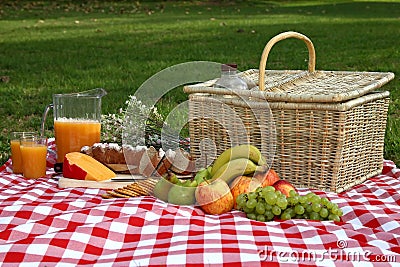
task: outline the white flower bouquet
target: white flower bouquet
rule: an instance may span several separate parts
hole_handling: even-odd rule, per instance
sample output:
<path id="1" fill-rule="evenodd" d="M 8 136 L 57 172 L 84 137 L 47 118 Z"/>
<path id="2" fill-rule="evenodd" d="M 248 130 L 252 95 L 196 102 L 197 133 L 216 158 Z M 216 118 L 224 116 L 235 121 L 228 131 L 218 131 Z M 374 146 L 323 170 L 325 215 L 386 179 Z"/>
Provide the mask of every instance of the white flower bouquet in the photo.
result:
<path id="1" fill-rule="evenodd" d="M 152 146 L 158 149 L 162 147 L 161 140 L 161 134 L 163 130 L 164 137 L 168 131 L 168 126 L 164 121 L 164 119 L 155 106 L 149 107 L 144 104 L 134 96 L 130 95 L 128 100 L 125 102 L 125 106 L 119 109 L 119 112 L 115 114 L 106 114 L 102 115 L 102 119 L 101 142 L 123 144 L 121 143 L 129 144 L 133 146 L 141 145 Z M 188 149 L 189 142 L 187 138 L 183 138 L 179 136 L 179 146 Z M 134 114 L 134 118 L 131 118 L 132 114 Z"/>

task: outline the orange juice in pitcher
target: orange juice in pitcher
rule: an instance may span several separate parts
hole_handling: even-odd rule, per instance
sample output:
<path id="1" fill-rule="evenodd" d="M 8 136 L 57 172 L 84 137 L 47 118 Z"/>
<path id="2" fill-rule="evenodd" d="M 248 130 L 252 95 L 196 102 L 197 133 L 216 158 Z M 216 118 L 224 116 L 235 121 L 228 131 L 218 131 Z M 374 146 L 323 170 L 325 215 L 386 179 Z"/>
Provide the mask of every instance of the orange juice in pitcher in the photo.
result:
<path id="1" fill-rule="evenodd" d="M 57 154 L 57 159 L 54 168 L 55 172 L 62 172 L 62 165 L 65 155 L 70 152 L 79 152 L 83 146 L 90 146 L 100 141 L 101 121 L 101 98 L 108 93 L 102 88 L 98 88 L 78 93 L 62 94 L 57 94 L 53 95 L 53 103 L 47 106 L 42 119 L 42 135 L 44 135 L 44 126 L 48 111 L 53 108 L 54 118 L 54 123 L 55 139 Z"/>
<path id="2" fill-rule="evenodd" d="M 82 147 L 87 145 L 90 146 L 96 143 L 100 142 L 101 123 L 96 121 L 66 120 L 61 119 L 54 122 L 55 139 L 57 151 L 57 162 L 63 162 L 64 157 L 67 153 L 72 152 L 76 152 L 80 151 Z"/>

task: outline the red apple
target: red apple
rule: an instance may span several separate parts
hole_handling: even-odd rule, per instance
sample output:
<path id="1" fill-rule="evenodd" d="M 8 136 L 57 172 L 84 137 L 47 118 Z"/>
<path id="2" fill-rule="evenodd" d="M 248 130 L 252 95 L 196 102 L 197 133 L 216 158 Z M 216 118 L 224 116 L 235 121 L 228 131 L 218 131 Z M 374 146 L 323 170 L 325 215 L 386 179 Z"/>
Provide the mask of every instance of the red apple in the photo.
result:
<path id="1" fill-rule="evenodd" d="M 289 182 L 285 180 L 279 180 L 273 184 L 273 188 L 274 186 L 275 190 L 278 190 L 282 192 L 282 193 L 288 197 L 289 197 L 289 192 L 292 190 L 296 191 L 296 188 Z"/>
<path id="2" fill-rule="evenodd" d="M 280 180 L 280 178 L 278 174 L 272 169 L 267 170 L 269 171 L 261 172 L 256 172 L 253 176 L 255 180 L 256 178 L 259 182 L 260 181 L 262 187 L 271 186 L 279 180 Z"/>
<path id="3" fill-rule="evenodd" d="M 209 182 L 203 182 L 196 188 L 195 195 L 196 200 L 201 207 L 203 211 L 209 214 L 215 215 L 220 214 L 231 211 L 233 209 L 234 201 L 233 197 L 230 191 L 230 189 L 227 183 L 221 179 L 217 179 L 208 183 Z"/>
<path id="4" fill-rule="evenodd" d="M 236 210 L 237 206 L 236 199 L 238 195 L 243 194 L 241 193 L 246 193 L 254 191 L 259 187 L 261 186 L 261 182 L 257 179 L 251 178 L 253 177 L 243 176 L 238 176 L 231 184 L 231 191 L 234 201 L 234 207 Z"/>

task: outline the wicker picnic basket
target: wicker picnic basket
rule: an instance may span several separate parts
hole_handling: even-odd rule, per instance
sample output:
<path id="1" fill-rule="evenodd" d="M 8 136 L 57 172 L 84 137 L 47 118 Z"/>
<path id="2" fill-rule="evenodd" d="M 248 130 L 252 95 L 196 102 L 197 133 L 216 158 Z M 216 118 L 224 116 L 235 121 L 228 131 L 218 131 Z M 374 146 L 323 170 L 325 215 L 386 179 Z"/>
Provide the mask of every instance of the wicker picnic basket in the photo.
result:
<path id="1" fill-rule="evenodd" d="M 346 190 L 381 172 L 383 165 L 383 149 L 389 99 L 389 91 L 374 91 L 394 78 L 394 73 L 369 72 L 323 71 L 315 70 L 315 50 L 310 38 L 296 32 L 284 32 L 272 38 L 266 45 L 262 54 L 258 70 L 252 69 L 239 73 L 243 79 L 254 82 L 256 86 L 249 90 L 232 90 L 212 87 L 215 80 L 199 84 L 185 86 L 184 90 L 189 96 L 189 126 L 191 145 L 191 154 L 202 164 L 209 164 L 220 153 L 231 146 L 242 143 L 250 143 L 256 145 L 271 162 L 272 166 L 278 173 L 282 179 L 286 179 L 298 187 L 314 188 L 338 193 Z M 308 71 L 296 70 L 265 70 L 268 55 L 274 44 L 287 38 L 296 38 L 304 41 L 307 46 L 309 55 Z"/>

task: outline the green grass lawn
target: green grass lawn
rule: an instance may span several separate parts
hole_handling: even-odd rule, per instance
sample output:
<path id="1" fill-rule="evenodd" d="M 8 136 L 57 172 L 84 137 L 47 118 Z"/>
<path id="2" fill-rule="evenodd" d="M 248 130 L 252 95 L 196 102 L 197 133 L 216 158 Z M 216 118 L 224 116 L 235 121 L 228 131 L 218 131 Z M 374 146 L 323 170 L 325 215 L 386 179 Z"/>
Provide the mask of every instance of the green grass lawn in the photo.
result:
<path id="1" fill-rule="evenodd" d="M 261 52 L 269 39 L 281 32 L 291 30 L 303 33 L 313 40 L 317 56 L 317 70 L 375 71 L 395 73 L 396 79 L 383 87 L 391 92 L 391 101 L 385 141 L 385 158 L 393 160 L 400 165 L 400 15 L 400 1 L 328 1 L 225 1 L 82 1 L 0 1 L 0 16 L 0 165 L 9 158 L 9 135 L 11 131 L 38 130 L 44 108 L 50 102 L 54 93 L 77 92 L 98 87 L 104 87 L 109 93 L 103 100 L 103 113 L 115 113 L 143 82 L 157 72 L 175 64 L 192 61 L 237 62 L 241 70 L 258 67 Z M 275 46 L 268 60 L 267 69 L 305 69 L 307 65 L 307 49 L 297 40 L 288 40 Z M 180 90 L 167 95 L 160 104 L 162 114 L 166 114 L 175 104 L 186 100 L 187 96 Z M 48 122 L 49 135 L 52 129 Z"/>

